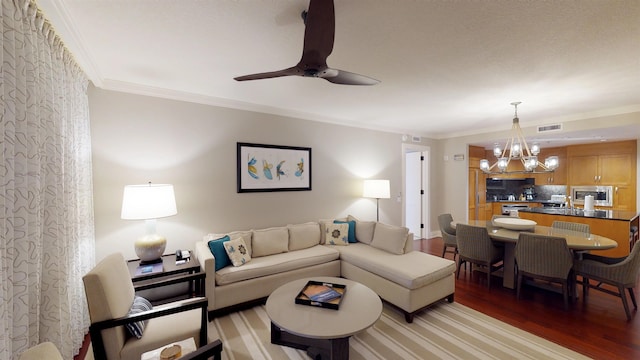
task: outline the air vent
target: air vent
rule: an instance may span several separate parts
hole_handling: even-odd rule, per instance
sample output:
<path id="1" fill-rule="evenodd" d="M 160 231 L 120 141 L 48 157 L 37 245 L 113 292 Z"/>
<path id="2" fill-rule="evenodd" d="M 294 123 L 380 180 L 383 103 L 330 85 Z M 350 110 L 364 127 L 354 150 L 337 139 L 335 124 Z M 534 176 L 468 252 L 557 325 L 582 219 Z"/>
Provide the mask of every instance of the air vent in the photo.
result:
<path id="1" fill-rule="evenodd" d="M 415 142 L 421 142 L 421 138 L 422 137 L 413 135 L 412 137 L 412 141 Z"/>
<path id="2" fill-rule="evenodd" d="M 540 133 L 548 132 L 561 131 L 562 129 L 562 124 L 551 124 L 553 125 L 548 125 L 538 126 L 537 128 L 537 132 Z"/>

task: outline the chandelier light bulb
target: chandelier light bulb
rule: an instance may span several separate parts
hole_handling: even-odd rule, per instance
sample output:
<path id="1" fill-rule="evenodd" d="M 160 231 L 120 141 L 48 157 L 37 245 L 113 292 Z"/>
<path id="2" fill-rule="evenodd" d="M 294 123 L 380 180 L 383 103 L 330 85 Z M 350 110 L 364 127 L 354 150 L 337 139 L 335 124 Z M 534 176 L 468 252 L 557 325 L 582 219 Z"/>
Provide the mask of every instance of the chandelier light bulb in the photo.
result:
<path id="1" fill-rule="evenodd" d="M 538 155 L 540 152 L 540 147 L 538 143 L 533 143 L 530 150 L 532 155 Z"/>
<path id="2" fill-rule="evenodd" d="M 488 171 L 490 167 L 489 161 L 486 159 L 482 159 L 479 165 L 481 170 L 486 171 Z"/>
<path id="3" fill-rule="evenodd" d="M 521 147 L 520 143 L 517 143 L 517 142 L 513 144 L 511 148 L 510 155 L 512 158 L 516 158 L 520 157 L 521 151 Z"/>
<path id="4" fill-rule="evenodd" d="M 525 170 L 529 172 L 534 171 L 538 164 L 537 157 L 535 156 L 524 157 L 524 162 Z"/>
<path id="5" fill-rule="evenodd" d="M 494 145 L 493 152 L 494 156 L 499 157 L 502 155 L 502 149 L 498 143 L 495 143 Z"/>
<path id="6" fill-rule="evenodd" d="M 497 165 L 500 171 L 503 172 L 507 169 L 508 164 L 508 160 L 506 157 L 502 157 L 498 159 L 498 161 Z"/>
<path id="7" fill-rule="evenodd" d="M 545 167 L 546 167 L 550 170 L 555 170 L 559 165 L 559 158 L 556 156 L 551 156 L 545 159 Z"/>

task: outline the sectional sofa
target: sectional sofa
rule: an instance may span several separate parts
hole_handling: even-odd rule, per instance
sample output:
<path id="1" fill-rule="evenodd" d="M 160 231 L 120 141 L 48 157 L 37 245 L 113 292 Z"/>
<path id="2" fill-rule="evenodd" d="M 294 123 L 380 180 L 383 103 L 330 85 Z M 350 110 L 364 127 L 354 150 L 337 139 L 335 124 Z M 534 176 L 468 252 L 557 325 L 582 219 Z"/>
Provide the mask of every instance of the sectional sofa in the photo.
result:
<path id="1" fill-rule="evenodd" d="M 205 292 L 209 302 L 208 308 L 211 319 L 219 314 L 235 310 L 240 307 L 262 302 L 279 286 L 296 279 L 318 276 L 332 276 L 345 278 L 362 283 L 376 292 L 382 299 L 403 311 L 407 322 L 412 322 L 415 313 L 446 297 L 449 302 L 454 302 L 455 280 L 454 274 L 456 267 L 453 261 L 413 250 L 413 235 L 406 228 L 375 222 L 361 221 L 350 215 L 345 219 L 319 221 L 255 230 L 237 231 L 221 234 L 209 234 L 195 244 L 195 254 L 206 276 Z"/>

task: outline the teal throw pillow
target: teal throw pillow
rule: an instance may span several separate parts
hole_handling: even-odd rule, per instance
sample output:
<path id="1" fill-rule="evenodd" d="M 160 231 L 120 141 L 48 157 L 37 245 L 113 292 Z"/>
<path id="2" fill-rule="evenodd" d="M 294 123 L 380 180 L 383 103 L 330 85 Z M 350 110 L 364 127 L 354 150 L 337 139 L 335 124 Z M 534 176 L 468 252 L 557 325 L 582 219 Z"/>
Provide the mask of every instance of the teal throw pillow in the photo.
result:
<path id="1" fill-rule="evenodd" d="M 354 220 L 348 221 L 342 221 L 336 220 L 335 219 L 334 224 L 348 224 L 349 228 L 348 233 L 348 242 L 351 243 L 355 243 L 357 242 L 356 238 L 355 233 L 356 222 Z"/>
<path id="2" fill-rule="evenodd" d="M 230 259 L 224 247 L 223 243 L 231 240 L 228 235 L 221 238 L 212 240 L 207 243 L 209 247 L 211 252 L 215 258 L 215 271 L 216 271 L 232 264 Z"/>

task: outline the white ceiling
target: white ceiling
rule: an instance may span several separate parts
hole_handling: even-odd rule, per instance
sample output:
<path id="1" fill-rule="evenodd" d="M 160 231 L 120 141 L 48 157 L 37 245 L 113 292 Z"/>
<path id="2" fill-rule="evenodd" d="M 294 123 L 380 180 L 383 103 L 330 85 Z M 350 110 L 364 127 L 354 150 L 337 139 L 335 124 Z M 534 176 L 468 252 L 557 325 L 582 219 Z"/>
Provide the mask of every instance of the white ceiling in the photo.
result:
<path id="1" fill-rule="evenodd" d="M 590 117 L 640 111 L 640 0 L 605 1 L 419 0 L 335 0 L 336 30 L 334 51 L 328 59 L 329 66 L 378 78 L 382 82 L 374 86 L 354 86 L 336 85 L 321 79 L 293 77 L 237 82 L 232 77 L 259 72 L 278 70 L 295 65 L 301 57 L 304 29 L 300 13 L 308 7 L 308 0 L 38 0 L 39 6 L 95 85 L 103 88 L 356 126 L 438 138 L 510 128 L 513 115 L 512 101 L 523 101 L 518 110 L 522 127 Z M 617 130 L 620 137 L 640 138 L 640 126 Z M 593 135 L 582 133 L 574 137 Z"/>

